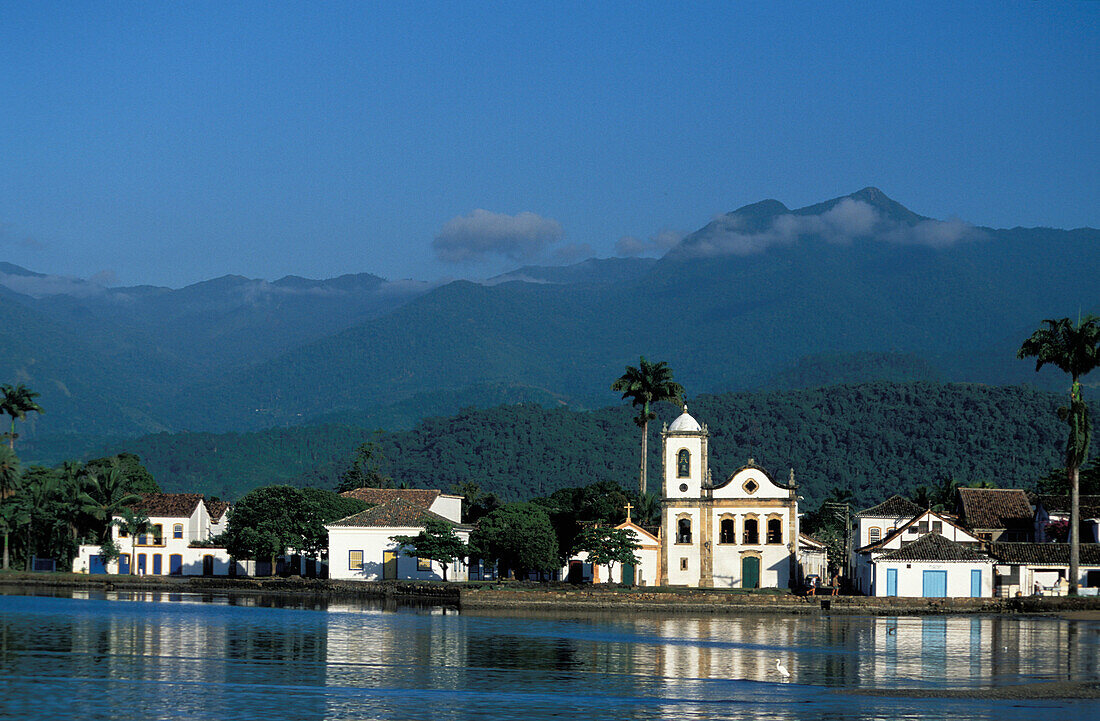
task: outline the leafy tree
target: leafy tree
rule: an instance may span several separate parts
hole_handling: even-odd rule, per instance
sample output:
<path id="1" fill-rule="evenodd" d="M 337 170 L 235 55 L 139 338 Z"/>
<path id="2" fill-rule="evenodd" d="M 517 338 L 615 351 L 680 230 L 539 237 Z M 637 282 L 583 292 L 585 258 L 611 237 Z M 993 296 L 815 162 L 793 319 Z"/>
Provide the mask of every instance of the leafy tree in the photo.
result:
<path id="1" fill-rule="evenodd" d="M 49 513 L 49 507 L 54 499 L 63 489 L 62 477 L 51 470 L 40 467 L 33 470 L 38 471 L 25 473 L 22 484 L 21 495 L 25 497 L 28 516 L 26 527 L 26 552 L 25 567 L 28 572 L 31 568 L 31 560 L 37 554 L 34 540 L 36 524 L 43 526 L 51 525 L 59 521 L 54 514 Z"/>
<path id="2" fill-rule="evenodd" d="M 1037 493 L 1045 495 L 1069 495 L 1070 491 L 1068 474 L 1066 468 L 1056 468 L 1038 480 L 1036 488 Z M 1079 490 L 1081 495 L 1100 495 L 1100 465 L 1094 462 L 1089 467 L 1080 469 L 1079 476 Z"/>
<path id="3" fill-rule="evenodd" d="M 25 420 L 27 413 L 34 412 L 41 414 L 45 412 L 33 399 L 41 395 L 21 384 L 14 387 L 9 384 L 2 384 L 0 388 L 0 412 L 11 416 L 11 427 L 9 435 L 9 448 L 14 451 L 14 441 L 17 436 L 15 429 L 15 420 Z"/>
<path id="4" fill-rule="evenodd" d="M 360 499 L 342 496 L 338 493 L 324 489 L 310 488 L 302 488 L 301 492 L 305 506 L 308 510 L 307 515 L 300 520 L 301 524 L 300 531 L 302 539 L 297 548 L 311 555 L 327 555 L 328 543 L 328 532 L 324 524 L 353 515 L 370 507 L 372 505 Z"/>
<path id="5" fill-rule="evenodd" d="M 589 561 L 594 564 L 607 566 L 609 570 L 609 577 L 615 563 L 630 564 L 637 564 L 638 560 L 635 554 L 639 547 L 636 535 L 630 530 L 607 527 L 591 526 L 581 532 L 574 543 L 573 552 L 587 552 Z"/>
<path id="6" fill-rule="evenodd" d="M 340 493 L 361 488 L 383 488 L 392 486 L 393 481 L 390 477 L 383 475 L 380 469 L 384 458 L 381 446 L 373 441 L 369 441 L 359 445 L 356 451 L 356 456 L 351 466 L 341 476 L 335 491 Z"/>
<path id="7" fill-rule="evenodd" d="M 633 520 L 640 525 L 645 526 L 660 525 L 661 505 L 659 495 L 651 493 L 643 493 L 636 496 L 633 500 Z"/>
<path id="8" fill-rule="evenodd" d="M 510 503 L 490 513 L 480 520 L 471 538 L 471 555 L 486 559 L 493 559 L 509 569 L 514 578 L 516 570 L 550 571 L 557 567 L 559 562 L 556 537 L 548 515 L 543 509 L 533 503 Z"/>
<path id="9" fill-rule="evenodd" d="M 639 493 L 647 493 L 647 452 L 648 422 L 656 418 L 656 414 L 651 410 L 651 404 L 664 401 L 680 404 L 683 400 L 684 388 L 672 380 L 672 372 L 664 360 L 652 365 L 642 356 L 638 367 L 627 366 L 624 373 L 611 385 L 611 390 L 622 393 L 623 400 L 630 399 L 634 407 L 639 407 L 639 414 L 634 421 L 642 430 L 641 460 L 639 474 Z"/>
<path id="10" fill-rule="evenodd" d="M 1043 321 L 1044 327 L 1039 328 L 1023 343 L 1017 354 L 1018 358 L 1036 357 L 1036 372 L 1048 362 L 1071 376 L 1070 405 L 1059 409 L 1059 417 L 1069 425 L 1069 435 L 1066 443 L 1065 462 L 1070 483 L 1071 510 L 1070 517 L 1070 595 L 1077 595 L 1079 576 L 1080 541 L 1079 468 L 1088 460 L 1091 426 L 1088 407 L 1081 394 L 1080 378 L 1100 365 L 1100 319 L 1093 316 L 1087 316 L 1075 325 L 1067 318 Z"/>
<path id="11" fill-rule="evenodd" d="M 124 472 L 118 463 L 113 463 L 103 472 L 86 476 L 85 490 L 78 495 L 82 510 L 92 516 L 99 525 L 99 537 L 102 542 L 110 537 L 110 524 L 113 518 L 141 501 L 141 497 L 129 490 Z"/>
<path id="12" fill-rule="evenodd" d="M 129 571 L 130 576 L 135 573 L 134 563 L 138 536 L 149 533 L 153 529 L 153 525 L 148 516 L 141 512 L 136 512 L 128 509 L 123 511 L 121 517 L 112 519 L 112 524 L 118 527 L 122 533 L 129 535 L 131 548 Z"/>
<path id="13" fill-rule="evenodd" d="M 3 567 L 6 571 L 9 567 L 10 550 L 9 545 L 10 533 L 16 528 L 26 523 L 27 514 L 24 500 L 16 494 L 21 478 L 21 465 L 19 459 L 11 448 L 0 447 L 0 522 L 4 538 Z"/>
<path id="14" fill-rule="evenodd" d="M 276 557 L 283 555 L 290 549 L 300 549 L 306 544 L 305 529 L 314 510 L 308 502 L 305 494 L 299 489 L 284 485 L 274 485 L 254 489 L 241 498 L 230 510 L 229 523 L 226 539 L 227 550 L 236 559 L 270 559 L 274 573 Z"/>
<path id="15" fill-rule="evenodd" d="M 535 499 L 531 502 L 544 508 L 549 516 L 557 537 L 559 552 L 563 554 L 559 560 L 564 563 L 583 527 L 595 525 L 615 526 L 625 517 L 625 507 L 630 499 L 617 483 L 610 481 L 601 481 L 588 486 L 560 489 L 546 498 Z"/>
<path id="16" fill-rule="evenodd" d="M 454 525 L 444 520 L 429 517 L 424 519 L 424 528 L 417 536 L 398 535 L 390 538 L 400 546 L 410 549 L 415 556 L 439 562 L 443 570 L 443 581 L 447 580 L 448 568 L 455 560 L 465 558 L 469 552 L 468 545 L 458 537 L 454 530 Z"/>
<path id="17" fill-rule="evenodd" d="M 854 499 L 850 490 L 835 485 L 817 509 L 806 514 L 803 520 L 804 531 L 826 545 L 828 557 L 835 568 L 847 563 L 847 525 L 850 521 L 851 506 Z"/>
<path id="18" fill-rule="evenodd" d="M 117 465 L 124 477 L 126 486 L 129 491 L 136 494 L 161 493 L 161 489 L 153 476 L 141 462 L 139 456 L 133 453 L 123 452 L 114 456 L 94 459 L 89 461 L 85 465 L 86 472 L 94 474 L 102 473 L 112 466 Z"/>

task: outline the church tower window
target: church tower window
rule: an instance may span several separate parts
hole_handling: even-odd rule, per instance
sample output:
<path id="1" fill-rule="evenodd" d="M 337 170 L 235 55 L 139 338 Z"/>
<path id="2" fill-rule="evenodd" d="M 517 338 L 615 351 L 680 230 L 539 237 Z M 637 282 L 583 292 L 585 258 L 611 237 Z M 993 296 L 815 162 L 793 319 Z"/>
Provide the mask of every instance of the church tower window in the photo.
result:
<path id="1" fill-rule="evenodd" d="M 743 543 L 747 545 L 752 545 L 759 544 L 759 540 L 758 521 L 755 519 L 748 519 L 744 521 Z"/>
<path id="2" fill-rule="evenodd" d="M 720 523 L 720 528 L 719 543 L 724 544 L 732 544 L 736 542 L 735 537 L 734 520 L 729 518 L 723 518 Z"/>
<path id="3" fill-rule="evenodd" d="M 766 541 L 770 544 L 782 544 L 782 522 L 779 518 L 768 519 L 767 526 L 767 536 Z"/>
<path id="4" fill-rule="evenodd" d="M 691 518 L 680 518 L 677 523 L 677 543 L 688 544 L 692 542 Z"/>
<path id="5" fill-rule="evenodd" d="M 690 477 L 690 452 L 686 449 L 680 449 L 677 454 L 677 478 L 685 478 Z"/>

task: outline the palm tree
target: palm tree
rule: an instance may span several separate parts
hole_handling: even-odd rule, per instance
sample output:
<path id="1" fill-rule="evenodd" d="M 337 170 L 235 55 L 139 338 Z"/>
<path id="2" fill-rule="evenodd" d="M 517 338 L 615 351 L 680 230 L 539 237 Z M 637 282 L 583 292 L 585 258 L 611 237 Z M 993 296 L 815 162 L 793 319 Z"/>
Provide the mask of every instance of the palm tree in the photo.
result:
<path id="1" fill-rule="evenodd" d="M 54 471 L 24 477 L 22 487 L 22 494 L 25 499 L 25 504 L 29 515 L 26 521 L 27 531 L 26 562 L 25 567 L 29 572 L 36 548 L 33 541 L 36 516 L 40 518 L 45 507 L 62 488 L 62 477 Z"/>
<path id="2" fill-rule="evenodd" d="M 1100 365 L 1100 319 L 1090 315 L 1074 324 L 1067 318 L 1043 321 L 1044 327 L 1039 328 L 1023 343 L 1017 354 L 1018 358 L 1036 357 L 1036 372 L 1047 362 L 1071 375 L 1070 405 L 1059 409 L 1059 416 L 1069 424 L 1070 430 L 1066 448 L 1066 467 L 1070 485 L 1071 506 L 1070 523 L 1070 595 L 1077 595 L 1080 550 L 1079 469 L 1087 459 L 1091 432 L 1088 408 L 1081 395 L 1080 378 Z"/>
<path id="3" fill-rule="evenodd" d="M 639 414 L 635 422 L 642 430 L 641 458 L 639 478 L 639 492 L 645 495 L 647 487 L 647 448 L 648 422 L 657 417 L 651 409 L 651 404 L 663 401 L 681 404 L 684 392 L 683 387 L 672 380 L 672 372 L 665 361 L 651 364 L 642 356 L 638 367 L 627 366 L 624 374 L 612 384 L 611 389 L 621 393 L 624 400 L 629 398 L 635 407 L 640 407 Z"/>
<path id="4" fill-rule="evenodd" d="M 140 511 L 135 512 L 127 509 L 122 512 L 121 517 L 112 520 L 111 525 L 117 526 L 121 531 L 129 536 L 131 540 L 131 550 L 129 568 L 129 574 L 134 575 L 135 571 L 136 545 L 139 535 L 145 534 L 152 530 L 153 525 L 148 517 Z"/>
<path id="5" fill-rule="evenodd" d="M 43 409 L 33 400 L 41 394 L 29 389 L 23 384 L 14 387 L 9 384 L 2 384 L 0 388 L 0 412 L 11 416 L 11 428 L 9 436 L 9 447 L 14 451 L 14 441 L 17 436 L 15 432 L 15 420 L 24 420 L 28 412 L 44 413 Z"/>
<path id="6" fill-rule="evenodd" d="M 78 495 L 83 511 L 102 523 L 101 540 L 107 540 L 110 536 L 110 526 L 112 519 L 142 500 L 140 496 L 129 491 L 127 487 L 127 478 L 116 460 L 102 475 L 89 476 L 87 489 Z"/>
<path id="7" fill-rule="evenodd" d="M 13 494 L 17 488 L 21 474 L 20 461 L 11 448 L 4 448 L 0 444 L 0 530 L 3 534 L 4 547 L 3 552 L 3 567 L 6 571 L 9 567 L 9 536 L 12 530 L 25 523 L 26 509 Z"/>

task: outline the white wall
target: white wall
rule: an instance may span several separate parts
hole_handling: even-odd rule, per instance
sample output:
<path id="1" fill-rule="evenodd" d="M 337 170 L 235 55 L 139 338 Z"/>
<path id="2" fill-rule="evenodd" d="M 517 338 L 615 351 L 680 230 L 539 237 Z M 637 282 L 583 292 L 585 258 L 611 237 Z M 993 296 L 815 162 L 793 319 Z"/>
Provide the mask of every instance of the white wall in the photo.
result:
<path id="1" fill-rule="evenodd" d="M 418 527 L 362 528 L 335 526 L 329 528 L 329 577 L 333 579 L 354 580 L 383 580 L 384 551 L 397 550 L 397 545 L 390 537 L 399 535 L 416 536 L 423 529 Z M 443 580 L 443 568 L 438 562 L 432 562 L 430 571 L 422 571 L 417 569 L 417 559 L 402 549 L 398 553 L 398 580 Z M 448 567 L 448 580 L 463 581 L 468 580 L 464 559 L 460 559 Z M 363 551 L 363 569 L 350 569 L 349 559 L 351 550 Z M 456 530 L 456 534 L 466 543 L 469 539 L 469 531 Z"/>
<path id="2" fill-rule="evenodd" d="M 897 569 L 897 597 L 923 597 L 923 570 L 947 571 L 947 597 L 971 597 L 971 571 L 976 569 L 982 572 L 982 597 L 993 597 L 993 562 L 947 562 L 939 563 L 929 562 L 875 561 L 874 566 L 873 596 L 887 596 L 887 569 Z"/>

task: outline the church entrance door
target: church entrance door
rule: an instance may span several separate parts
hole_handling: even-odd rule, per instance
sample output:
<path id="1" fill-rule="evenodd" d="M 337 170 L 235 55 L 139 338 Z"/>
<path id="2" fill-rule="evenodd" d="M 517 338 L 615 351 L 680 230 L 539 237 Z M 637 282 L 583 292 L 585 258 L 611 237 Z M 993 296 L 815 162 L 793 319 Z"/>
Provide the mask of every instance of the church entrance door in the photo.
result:
<path id="1" fill-rule="evenodd" d="M 633 586 L 635 583 L 635 564 L 625 563 L 622 566 L 622 584 Z"/>
<path id="2" fill-rule="evenodd" d="M 742 558 L 742 588 L 758 588 L 760 579 L 760 559 L 753 556 L 746 556 Z"/>

